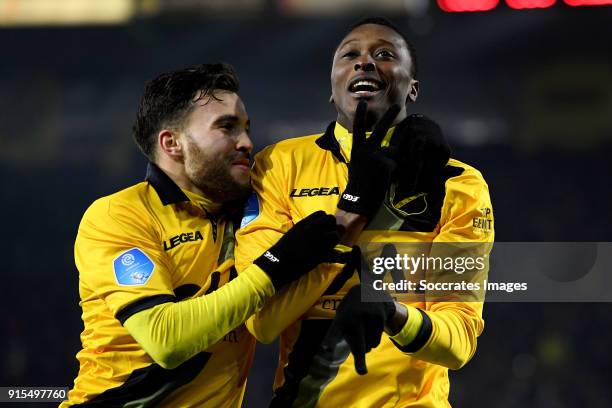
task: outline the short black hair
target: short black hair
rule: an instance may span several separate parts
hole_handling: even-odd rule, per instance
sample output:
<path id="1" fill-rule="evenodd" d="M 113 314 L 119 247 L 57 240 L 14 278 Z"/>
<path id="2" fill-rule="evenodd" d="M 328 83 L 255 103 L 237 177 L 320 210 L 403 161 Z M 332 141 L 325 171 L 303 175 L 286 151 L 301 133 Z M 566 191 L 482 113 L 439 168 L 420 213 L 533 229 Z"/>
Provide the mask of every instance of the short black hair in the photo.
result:
<path id="1" fill-rule="evenodd" d="M 366 17 L 359 20 L 350 26 L 346 32 L 343 38 L 357 28 L 363 25 L 370 24 L 385 26 L 391 29 L 397 33 L 405 42 L 410 55 L 412 61 L 410 74 L 412 75 L 413 79 L 417 79 L 418 68 L 417 59 L 416 49 L 414 45 L 406 36 L 396 25 L 386 18 L 378 16 L 372 17 Z"/>
<path id="2" fill-rule="evenodd" d="M 166 127 L 177 128 L 181 126 L 183 121 L 191 111 L 195 102 L 206 97 L 216 98 L 215 91 L 219 90 L 237 93 L 239 89 L 239 82 L 235 71 L 231 65 L 224 63 L 214 63 L 212 64 L 202 64 L 191 67 L 164 73 L 149 81 L 145 85 L 144 93 L 141 99 L 133 129 L 133 136 L 140 149 L 153 162 L 158 132 Z"/>

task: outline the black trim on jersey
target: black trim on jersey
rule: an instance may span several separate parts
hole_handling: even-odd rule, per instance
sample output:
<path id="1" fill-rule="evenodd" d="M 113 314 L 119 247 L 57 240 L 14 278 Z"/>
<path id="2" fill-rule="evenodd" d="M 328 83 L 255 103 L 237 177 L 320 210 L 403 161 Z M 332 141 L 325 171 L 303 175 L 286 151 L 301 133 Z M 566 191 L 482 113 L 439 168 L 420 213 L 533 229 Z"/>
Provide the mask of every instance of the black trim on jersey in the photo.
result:
<path id="1" fill-rule="evenodd" d="M 324 261 L 331 263 L 348 264 L 353 262 L 353 265 L 356 265 L 360 255 L 357 251 L 360 247 L 353 247 L 352 250 L 347 252 L 334 250 L 332 255 Z"/>
<path id="2" fill-rule="evenodd" d="M 117 387 L 106 390 L 89 401 L 75 406 L 115 408 L 123 407 L 130 402 L 140 407 L 152 407 L 156 406 L 171 393 L 180 387 L 192 381 L 204 368 L 211 356 L 209 352 L 201 352 L 175 368 L 167 370 L 154 363 L 149 366 L 134 370 L 123 384 Z"/>
<path id="3" fill-rule="evenodd" d="M 330 123 L 327 128 L 324 134 L 316 140 L 316 144 L 321 148 L 325 150 L 331 151 L 335 158 L 341 162 L 346 163 L 346 161 L 342 155 L 340 146 L 336 138 L 334 132 L 336 123 L 335 121 Z"/>
<path id="4" fill-rule="evenodd" d="M 220 278 L 221 275 L 219 271 L 214 271 L 210 276 L 210 281 L 211 281 L 210 285 L 205 292 L 205 296 L 213 292 L 219 288 Z"/>
<path id="5" fill-rule="evenodd" d="M 233 279 L 237 278 L 238 274 L 235 265 L 232 265 L 230 269 L 230 273 L 229 275 L 228 282 L 232 281 Z"/>
<path id="6" fill-rule="evenodd" d="M 176 301 L 180 301 L 191 297 L 197 293 L 201 288 L 201 287 L 195 284 L 184 284 L 174 289 L 174 292 L 176 297 Z"/>
<path id="7" fill-rule="evenodd" d="M 115 317 L 123 325 L 128 318 L 139 312 L 164 303 L 172 302 L 176 302 L 176 297 L 172 295 L 165 294 L 163 295 L 156 295 L 143 298 L 129 304 L 125 306 L 120 310 L 117 313 Z"/>
<path id="8" fill-rule="evenodd" d="M 419 309 L 417 309 L 421 314 L 423 318 L 423 322 L 421 327 L 417 335 L 413 341 L 406 346 L 402 346 L 392 339 L 391 339 L 394 344 L 403 352 L 408 353 L 412 353 L 416 352 L 422 348 L 427 342 L 431 336 L 432 332 L 432 323 L 429 317 L 426 313 Z"/>
<path id="9" fill-rule="evenodd" d="M 189 202 L 190 200 L 174 181 L 153 162 L 149 162 L 147 168 L 146 179 L 155 190 L 160 198 L 163 205 L 175 204 L 181 202 Z"/>
<path id="10" fill-rule="evenodd" d="M 270 403 L 270 408 L 290 407 L 298 396 L 300 382 L 307 376 L 315 355 L 319 351 L 321 343 L 325 336 L 333 320 L 327 319 L 319 320 L 303 320 L 300 325 L 300 332 L 291 352 L 288 357 L 288 362 L 284 369 L 284 384 L 275 390 L 273 399 Z"/>

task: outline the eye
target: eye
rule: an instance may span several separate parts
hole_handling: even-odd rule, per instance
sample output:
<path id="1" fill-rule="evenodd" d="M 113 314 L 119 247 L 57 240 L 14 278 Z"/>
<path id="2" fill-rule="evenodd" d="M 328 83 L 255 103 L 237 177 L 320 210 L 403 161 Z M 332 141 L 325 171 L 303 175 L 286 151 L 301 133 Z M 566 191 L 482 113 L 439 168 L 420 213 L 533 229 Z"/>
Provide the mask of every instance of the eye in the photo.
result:
<path id="1" fill-rule="evenodd" d="M 353 58 L 358 56 L 358 53 L 355 51 L 352 50 L 347 52 L 342 55 L 342 58 L 349 58 L 347 59 Z"/>
<path id="2" fill-rule="evenodd" d="M 376 57 L 382 58 L 386 59 L 395 58 L 395 55 L 391 51 L 384 49 L 380 50 L 378 50 L 375 54 Z"/>

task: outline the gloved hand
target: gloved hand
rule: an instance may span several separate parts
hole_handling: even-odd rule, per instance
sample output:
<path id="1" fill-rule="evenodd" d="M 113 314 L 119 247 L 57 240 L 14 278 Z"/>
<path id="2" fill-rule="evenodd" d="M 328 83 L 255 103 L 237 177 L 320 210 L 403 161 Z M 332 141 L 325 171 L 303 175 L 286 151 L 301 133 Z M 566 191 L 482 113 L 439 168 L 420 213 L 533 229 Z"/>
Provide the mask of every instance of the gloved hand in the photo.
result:
<path id="1" fill-rule="evenodd" d="M 380 119 L 370 137 L 366 140 L 366 127 L 367 105 L 366 101 L 360 101 L 357 107 L 353 127 L 353 137 L 350 162 L 348 166 L 348 182 L 346 188 L 341 196 L 337 207 L 345 211 L 363 215 L 369 219 L 375 214 L 385 197 L 396 163 L 388 154 L 387 149 L 380 146 L 388 130 L 400 109 L 397 105 L 393 105 Z"/>
<path id="2" fill-rule="evenodd" d="M 287 284 L 297 279 L 308 272 L 320 263 L 325 262 L 333 262 L 335 257 L 334 248 L 338 243 L 340 239 L 336 226 L 335 217 L 327 214 L 323 211 L 317 211 L 297 223 L 272 246 L 253 262 L 258 266 L 268 275 L 277 291 Z"/>
<path id="3" fill-rule="evenodd" d="M 388 321 L 393 318 L 396 308 L 393 300 L 387 292 L 373 290 L 370 285 L 364 283 L 352 287 L 347 293 L 339 305 L 334 319 L 328 333 L 332 333 L 329 337 L 341 336 L 347 341 L 354 358 L 355 370 L 360 375 L 367 374 L 365 354 L 380 344 L 381 336 Z M 373 296 L 378 297 L 377 301 L 371 302 L 362 301 L 362 289 L 366 291 L 371 291 Z"/>
<path id="4" fill-rule="evenodd" d="M 392 136 L 389 149 L 390 155 L 397 163 L 397 168 L 394 175 L 397 180 L 397 186 L 396 197 L 404 198 L 416 193 L 428 191 L 442 175 L 444 169 L 450 157 L 450 148 L 438 124 L 425 116 L 420 114 L 412 114 L 397 125 Z"/>

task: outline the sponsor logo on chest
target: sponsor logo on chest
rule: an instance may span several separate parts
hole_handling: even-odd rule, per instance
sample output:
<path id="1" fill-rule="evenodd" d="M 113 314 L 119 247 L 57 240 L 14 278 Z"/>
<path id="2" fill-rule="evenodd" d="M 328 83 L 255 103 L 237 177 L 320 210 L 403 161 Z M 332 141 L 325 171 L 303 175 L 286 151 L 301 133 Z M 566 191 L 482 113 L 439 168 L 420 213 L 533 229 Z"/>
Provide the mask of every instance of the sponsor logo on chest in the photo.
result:
<path id="1" fill-rule="evenodd" d="M 290 197 L 305 197 L 322 196 L 339 195 L 339 189 L 338 185 L 333 187 L 321 187 L 309 188 L 293 189 L 290 194 Z"/>
<path id="2" fill-rule="evenodd" d="M 176 247 L 181 244 L 189 242 L 198 241 L 203 240 L 203 236 L 199 230 L 178 234 L 163 242 L 164 250 L 168 251 Z"/>

